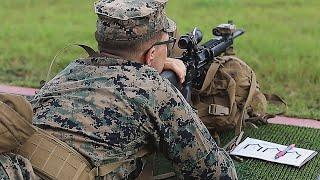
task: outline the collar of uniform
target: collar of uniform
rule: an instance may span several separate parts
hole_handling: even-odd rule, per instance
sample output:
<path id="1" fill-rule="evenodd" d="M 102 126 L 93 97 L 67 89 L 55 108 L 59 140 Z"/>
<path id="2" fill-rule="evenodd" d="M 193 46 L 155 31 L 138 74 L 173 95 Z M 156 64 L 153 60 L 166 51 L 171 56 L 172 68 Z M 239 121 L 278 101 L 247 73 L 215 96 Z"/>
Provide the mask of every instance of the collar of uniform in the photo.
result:
<path id="1" fill-rule="evenodd" d="M 103 56 L 99 57 L 88 57 L 90 58 L 76 60 L 76 63 L 84 65 L 102 66 L 120 66 L 124 65 L 129 66 L 142 67 L 143 65 L 143 64 L 136 62 L 132 60 L 128 60 L 118 57 L 114 57 Z"/>

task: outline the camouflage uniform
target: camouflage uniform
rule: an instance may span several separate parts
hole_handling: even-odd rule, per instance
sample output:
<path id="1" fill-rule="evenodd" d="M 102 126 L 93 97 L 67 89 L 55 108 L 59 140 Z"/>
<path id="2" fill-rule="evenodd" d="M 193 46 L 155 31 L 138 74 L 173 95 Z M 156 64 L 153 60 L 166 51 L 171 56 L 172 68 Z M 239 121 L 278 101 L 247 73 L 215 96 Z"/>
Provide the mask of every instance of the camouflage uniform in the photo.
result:
<path id="1" fill-rule="evenodd" d="M 134 154 L 144 147 L 152 147 L 156 150 L 162 152 L 173 164 L 179 178 L 184 179 L 236 179 L 236 174 L 233 162 L 223 149 L 218 147 L 206 128 L 196 114 L 177 89 L 166 80 L 162 78 L 156 70 L 148 66 L 133 61 L 115 57 L 92 57 L 77 60 L 73 62 L 42 88 L 32 101 L 35 115 L 33 123 L 65 142 L 89 159 L 93 165 L 98 166 L 113 162 L 123 161 L 123 164 L 105 177 L 107 179 L 135 179 L 143 168 L 145 163 L 145 158 L 134 158 Z M 96 38 L 99 43 L 108 39 L 124 41 L 142 39 L 159 31 L 172 32 L 175 28 L 174 23 L 166 17 L 163 10 L 167 0 L 102 0 L 94 4 L 98 16 Z"/>
<path id="2" fill-rule="evenodd" d="M 34 123 L 64 141 L 90 159 L 92 163 L 98 166 L 102 164 L 123 160 L 128 161 L 112 173 L 107 178 L 126 178 L 134 176 L 140 172 L 143 164 L 143 159 L 130 159 L 132 155 L 145 146 L 151 145 L 161 152 L 174 163 L 175 168 L 181 178 L 200 178 L 229 177 L 229 173 L 234 175 L 234 166 L 230 158 L 222 149 L 218 148 L 208 131 L 177 89 L 171 86 L 169 81 L 165 80 L 152 68 L 138 63 L 117 58 L 105 57 L 78 59 L 71 64 L 46 85 L 40 91 L 33 101 L 35 113 Z"/>
<path id="3" fill-rule="evenodd" d="M 36 179 L 36 177 L 34 173 L 30 161 L 25 158 L 19 155 L 17 155 L 12 153 L 8 153 L 6 154 L 1 154 L 0 157 L 0 179 L 3 180 L 7 180 L 11 179 L 18 180 L 31 180 Z"/>

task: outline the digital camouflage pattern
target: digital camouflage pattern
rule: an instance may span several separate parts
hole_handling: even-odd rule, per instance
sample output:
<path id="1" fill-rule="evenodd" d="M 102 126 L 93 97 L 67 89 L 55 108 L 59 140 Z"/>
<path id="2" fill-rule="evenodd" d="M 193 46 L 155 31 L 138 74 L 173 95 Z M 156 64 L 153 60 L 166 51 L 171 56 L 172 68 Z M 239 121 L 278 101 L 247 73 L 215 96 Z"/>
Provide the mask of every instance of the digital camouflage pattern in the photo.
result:
<path id="1" fill-rule="evenodd" d="M 167 158 L 173 162 L 175 170 L 181 179 L 236 179 L 235 167 L 231 159 L 224 150 L 218 147 L 206 128 L 177 89 L 172 86 L 169 81 L 162 78 L 157 71 L 147 65 L 112 57 L 81 58 L 73 62 L 53 79 L 45 85 L 35 97 L 33 101 L 35 115 L 34 124 L 42 128 L 68 144 L 89 159 L 97 166 L 107 163 L 125 160 L 124 164 L 106 177 L 110 179 L 121 179 L 125 178 L 132 179 L 139 174 L 145 162 L 144 158 L 133 159 L 132 155 L 144 147 L 150 146 L 163 153 Z"/>
<path id="2" fill-rule="evenodd" d="M 14 154 L 10 153 L 5 153 L 7 154 L 0 154 L 0 179 L 3 180 L 32 180 L 39 179 L 34 173 L 31 165 L 29 161 L 25 158 L 19 155 Z"/>
<path id="3" fill-rule="evenodd" d="M 115 40 L 122 40 L 124 41 L 140 39 L 150 36 L 149 37 L 162 30 L 166 32 L 174 32 L 176 28 L 175 23 L 166 16 L 164 8 L 166 4 L 167 0 L 101 0 L 95 3 L 95 11 L 98 16 L 97 24 L 96 39 L 99 43 L 110 39 Z"/>

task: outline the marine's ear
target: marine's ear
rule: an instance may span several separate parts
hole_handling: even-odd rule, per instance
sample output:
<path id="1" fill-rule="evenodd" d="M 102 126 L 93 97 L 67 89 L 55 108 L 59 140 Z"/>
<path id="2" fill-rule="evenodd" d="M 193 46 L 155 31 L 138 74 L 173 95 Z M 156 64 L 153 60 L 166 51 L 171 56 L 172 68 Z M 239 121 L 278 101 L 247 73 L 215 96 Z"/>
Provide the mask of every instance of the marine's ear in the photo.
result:
<path id="1" fill-rule="evenodd" d="M 155 57 L 155 47 L 151 47 L 145 54 L 144 59 L 145 64 L 149 65 L 150 67 L 151 65 L 151 64 Z"/>

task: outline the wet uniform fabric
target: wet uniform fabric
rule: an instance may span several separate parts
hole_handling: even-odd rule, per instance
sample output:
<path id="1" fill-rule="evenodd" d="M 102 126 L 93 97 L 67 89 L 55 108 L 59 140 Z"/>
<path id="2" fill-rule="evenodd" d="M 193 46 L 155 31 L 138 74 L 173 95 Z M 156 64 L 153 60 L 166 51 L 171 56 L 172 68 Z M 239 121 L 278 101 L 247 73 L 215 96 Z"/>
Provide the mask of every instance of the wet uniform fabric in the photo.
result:
<path id="1" fill-rule="evenodd" d="M 107 176 L 106 179 L 133 179 L 139 174 L 145 162 L 144 158 L 135 159 L 131 157 L 143 147 L 148 146 L 163 153 L 167 158 L 173 162 L 175 170 L 181 179 L 227 179 L 236 178 L 234 164 L 226 152 L 218 147 L 203 124 L 178 90 L 171 86 L 169 82 L 161 77 L 157 71 L 148 66 L 118 58 L 111 57 L 82 58 L 73 62 L 41 89 L 32 102 L 35 115 L 32 123 L 44 129 L 71 146 L 87 158 L 96 166 L 111 162 L 124 161 L 125 163 Z"/>

